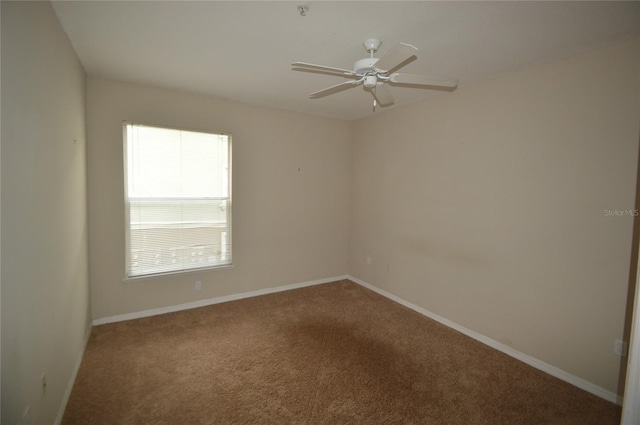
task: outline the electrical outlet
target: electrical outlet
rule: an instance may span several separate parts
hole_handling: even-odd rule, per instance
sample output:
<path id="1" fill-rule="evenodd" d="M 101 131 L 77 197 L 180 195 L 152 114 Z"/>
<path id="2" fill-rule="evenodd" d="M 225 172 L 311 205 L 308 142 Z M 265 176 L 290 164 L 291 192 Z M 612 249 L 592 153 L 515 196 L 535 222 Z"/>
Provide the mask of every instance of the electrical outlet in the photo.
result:
<path id="1" fill-rule="evenodd" d="M 371 257 L 366 257 L 366 261 L 368 265 L 371 265 L 372 264 L 372 260 Z"/>
<path id="2" fill-rule="evenodd" d="M 627 355 L 628 346 L 627 342 L 620 340 L 615 340 L 614 347 L 614 353 L 622 357 L 626 357 Z"/>
<path id="3" fill-rule="evenodd" d="M 195 291 L 200 291 L 202 288 L 202 282 L 200 281 L 196 281 L 195 284 Z"/>

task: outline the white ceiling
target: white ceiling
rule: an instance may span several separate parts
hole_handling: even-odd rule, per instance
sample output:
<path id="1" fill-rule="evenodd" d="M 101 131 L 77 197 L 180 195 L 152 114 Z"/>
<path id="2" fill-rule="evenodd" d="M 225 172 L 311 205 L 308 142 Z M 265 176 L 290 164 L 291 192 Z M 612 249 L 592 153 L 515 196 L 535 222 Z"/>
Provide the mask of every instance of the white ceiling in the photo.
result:
<path id="1" fill-rule="evenodd" d="M 525 67 L 543 63 L 583 52 L 616 41 L 640 35 L 640 1 L 564 2 L 517 1 L 513 2 L 341 1 L 53 1 L 53 6 L 80 59 L 89 75 L 196 92 L 226 99 L 350 120 L 372 115 L 372 98 L 361 86 L 312 101 L 307 94 L 346 81 L 341 77 L 292 70 L 290 63 L 300 61 L 351 69 L 355 61 L 368 56 L 362 44 L 367 38 L 378 38 L 383 42 L 377 57 L 399 42 L 410 43 L 419 49 L 417 59 L 402 68 L 400 72 L 459 78 L 461 87 Z M 431 95 L 447 96 L 447 92 L 401 87 L 391 87 L 396 103 L 386 109 L 422 100 Z M 300 3 L 310 6 L 306 16 L 300 16 L 297 7 Z"/>

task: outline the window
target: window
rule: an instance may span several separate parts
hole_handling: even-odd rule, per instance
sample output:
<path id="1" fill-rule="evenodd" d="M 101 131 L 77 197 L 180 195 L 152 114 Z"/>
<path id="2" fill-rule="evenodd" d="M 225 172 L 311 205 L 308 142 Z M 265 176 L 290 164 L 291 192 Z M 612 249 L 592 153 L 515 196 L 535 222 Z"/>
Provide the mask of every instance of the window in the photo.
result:
<path id="1" fill-rule="evenodd" d="M 125 121 L 124 130 L 126 226 L 126 274 L 129 278 L 230 265 L 232 257 L 231 248 L 231 135 L 149 126 Z"/>

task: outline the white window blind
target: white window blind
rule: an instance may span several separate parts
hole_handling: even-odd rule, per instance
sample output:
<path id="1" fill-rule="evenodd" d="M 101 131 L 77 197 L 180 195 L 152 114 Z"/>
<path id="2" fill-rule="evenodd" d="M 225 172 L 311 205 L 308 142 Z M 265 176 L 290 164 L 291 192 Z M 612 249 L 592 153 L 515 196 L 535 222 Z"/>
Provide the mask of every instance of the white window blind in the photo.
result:
<path id="1" fill-rule="evenodd" d="M 230 135 L 151 126 L 126 122 L 124 126 L 126 229 L 127 252 L 126 265 L 127 278 L 231 265 L 231 181 L 230 177 L 231 141 Z"/>

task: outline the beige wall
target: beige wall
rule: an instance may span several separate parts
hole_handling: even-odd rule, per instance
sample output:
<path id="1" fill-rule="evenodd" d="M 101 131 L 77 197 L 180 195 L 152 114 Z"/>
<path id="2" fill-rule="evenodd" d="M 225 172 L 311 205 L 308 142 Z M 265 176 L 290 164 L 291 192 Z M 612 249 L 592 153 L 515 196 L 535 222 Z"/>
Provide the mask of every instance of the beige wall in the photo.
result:
<path id="1" fill-rule="evenodd" d="M 606 210 L 633 210 L 638 152 L 640 105 L 640 43 L 635 40 L 550 64 L 529 69 L 433 98 L 427 102 L 397 109 L 353 123 L 353 194 L 349 273 L 439 315 L 611 391 L 617 393 L 620 358 L 613 353 L 614 339 L 622 338 L 631 251 L 633 216 L 607 216 Z"/>
<path id="2" fill-rule="evenodd" d="M 87 264 L 86 178 L 85 157 L 85 78 L 84 71 L 48 2 L 3 2 L 1 28 L 2 98 L 1 212 L 2 240 L 1 279 L 2 307 L 2 424 L 18 424 L 26 407 L 30 407 L 30 424 L 53 424 L 56 419 L 90 326 L 89 290 Z M 43 394 L 40 381 L 42 372 L 47 374 L 47 387 Z"/>
<path id="3" fill-rule="evenodd" d="M 87 98 L 90 247 L 90 261 L 93 315 L 96 319 L 227 295 L 347 274 L 350 188 L 350 123 L 277 110 L 252 106 L 190 94 L 89 77 Z M 122 120 L 187 128 L 233 133 L 233 269 L 123 282 L 125 261 L 122 142 Z M 202 281 L 202 291 L 195 292 L 193 285 L 196 280 Z"/>

